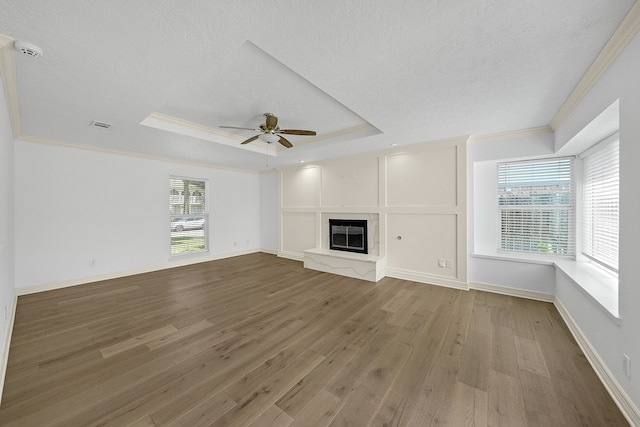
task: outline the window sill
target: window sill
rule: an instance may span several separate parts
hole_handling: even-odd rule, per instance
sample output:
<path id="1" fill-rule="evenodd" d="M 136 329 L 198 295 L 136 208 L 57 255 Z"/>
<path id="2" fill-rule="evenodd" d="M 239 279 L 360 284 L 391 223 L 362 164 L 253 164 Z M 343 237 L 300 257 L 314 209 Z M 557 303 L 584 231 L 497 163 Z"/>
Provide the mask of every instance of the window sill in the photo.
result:
<path id="1" fill-rule="evenodd" d="M 182 252 L 174 254 L 170 254 L 169 259 L 169 261 L 187 258 L 192 257 L 198 257 L 203 255 L 207 255 L 210 251 L 207 249 L 202 249 L 204 250 L 190 251 Z"/>
<path id="2" fill-rule="evenodd" d="M 578 288 L 604 310 L 616 323 L 620 323 L 618 292 L 618 278 L 589 262 L 581 262 L 570 258 L 542 255 L 501 253 L 497 252 L 492 253 L 472 254 L 471 256 L 475 258 L 493 259 L 497 260 L 545 265 L 552 265 L 576 284 Z"/>
<path id="3" fill-rule="evenodd" d="M 516 253 L 505 253 L 496 251 L 491 253 L 475 253 L 470 256 L 477 258 L 492 259 L 504 261 L 521 262 L 526 263 L 546 265 L 554 265 L 555 260 L 559 257 L 555 257 L 547 255 L 524 254 Z"/>
<path id="4" fill-rule="evenodd" d="M 618 289 L 618 277 L 591 263 L 572 260 L 556 260 L 554 263 L 557 269 L 561 271 L 569 278 L 578 285 L 581 290 L 597 303 L 618 323 L 620 323 Z"/>

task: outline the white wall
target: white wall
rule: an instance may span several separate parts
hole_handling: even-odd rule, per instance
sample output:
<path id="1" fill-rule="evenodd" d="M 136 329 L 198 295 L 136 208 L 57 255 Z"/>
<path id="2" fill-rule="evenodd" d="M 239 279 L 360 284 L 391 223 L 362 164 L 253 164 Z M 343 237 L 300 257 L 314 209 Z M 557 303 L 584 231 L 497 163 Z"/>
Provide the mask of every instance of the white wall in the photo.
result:
<path id="1" fill-rule="evenodd" d="M 14 286 L 14 257 L 13 253 L 14 237 L 14 169 L 13 159 L 14 155 L 14 142 L 2 79 L 0 74 L 0 200 L 0 258 L 0 356 L 1 371 L 3 373 L 6 366 L 6 356 L 8 352 L 8 344 L 9 328 L 13 313 L 15 295 Z M 0 390 L 1 392 L 4 374 L 0 376 Z"/>
<path id="2" fill-rule="evenodd" d="M 100 277 L 173 266 L 185 261 L 184 257 L 169 259 L 169 243 L 168 179 L 170 175 L 209 179 L 209 254 L 191 255 L 188 261 L 196 261 L 260 249 L 260 178 L 258 174 L 194 166 L 56 145 L 17 141 L 15 149 L 15 282 L 18 289 L 44 287 L 88 281 Z"/>
<path id="3" fill-rule="evenodd" d="M 497 197 L 497 163 L 506 159 L 516 159 L 534 157 L 544 157 L 553 155 L 553 133 L 549 131 L 543 132 L 536 131 L 531 134 L 517 134 L 510 136 L 500 136 L 493 140 L 487 139 L 470 142 L 467 147 L 468 175 L 468 215 L 469 220 L 468 243 L 470 254 L 479 255 L 497 255 L 498 235 L 498 220 L 496 203 Z M 470 256 L 468 260 L 468 279 L 470 283 L 496 285 L 531 292 L 550 295 L 555 294 L 555 267 L 549 263 L 543 264 L 513 262 L 513 261 Z"/>
<path id="4" fill-rule="evenodd" d="M 565 309 L 606 367 L 636 406 L 640 406 L 640 370 L 636 368 L 640 362 L 640 268 L 638 244 L 640 233 L 637 221 L 640 216 L 640 198 L 638 188 L 640 181 L 640 143 L 640 85 L 637 80 L 640 73 L 640 36 L 636 36 L 555 132 L 552 140 L 547 133 L 489 141 L 471 142 L 468 147 L 469 248 L 471 253 L 486 251 L 490 244 L 491 233 L 480 229 L 495 215 L 495 197 L 486 190 L 496 184 L 487 181 L 488 174 L 496 160 L 512 158 L 541 157 L 552 155 L 563 147 L 580 131 L 618 99 L 620 108 L 620 267 L 619 277 L 620 321 L 619 323 L 567 276 L 549 265 L 490 259 L 470 256 L 468 269 L 469 281 L 509 287 L 528 291 L 552 294 Z M 623 352 L 632 359 L 631 378 L 627 378 L 622 371 L 622 358 Z M 492 208 L 487 208 L 487 200 L 494 204 Z"/>
<path id="5" fill-rule="evenodd" d="M 577 133 L 609 106 L 619 99 L 620 117 L 620 176 L 619 307 L 621 322 L 619 326 L 596 308 L 592 300 L 581 292 L 576 292 L 576 285 L 563 275 L 559 275 L 556 285 L 558 298 L 574 319 L 604 362 L 638 407 L 640 407 L 640 334 L 640 268 L 638 243 L 640 239 L 640 228 L 637 223 L 640 216 L 640 192 L 638 188 L 640 181 L 640 92 L 640 36 L 636 35 L 611 66 L 586 95 L 572 113 L 556 130 L 556 148 L 562 147 Z M 622 353 L 629 355 L 632 361 L 631 378 L 627 378 L 622 371 Z"/>
<path id="6" fill-rule="evenodd" d="M 400 278 L 463 288 L 467 288 L 466 227 L 466 149 L 465 137 L 446 141 L 433 142 L 365 155 L 327 160 L 316 164 L 283 168 L 280 172 L 280 219 L 281 235 L 279 255 L 302 260 L 304 250 L 315 248 L 328 249 L 327 226 L 329 218 L 368 219 L 378 235 L 369 237 L 370 254 L 386 258 L 386 275 Z M 439 266 L 439 259 L 451 260 L 446 266 Z"/>
<path id="7" fill-rule="evenodd" d="M 277 172 L 273 171 L 269 173 L 260 174 L 260 214 L 261 248 L 264 252 L 277 253 L 279 243 L 278 238 L 278 177 Z"/>

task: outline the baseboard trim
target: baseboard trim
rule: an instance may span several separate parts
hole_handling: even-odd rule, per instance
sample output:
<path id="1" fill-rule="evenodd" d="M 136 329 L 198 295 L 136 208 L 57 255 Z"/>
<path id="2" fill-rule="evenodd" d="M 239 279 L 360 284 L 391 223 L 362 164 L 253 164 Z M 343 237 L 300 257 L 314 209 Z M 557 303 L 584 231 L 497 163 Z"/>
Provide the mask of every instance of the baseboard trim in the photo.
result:
<path id="1" fill-rule="evenodd" d="M 284 258 L 296 261 L 304 262 L 304 254 L 302 254 L 291 252 L 284 251 L 280 251 L 276 253 L 278 257 Z"/>
<path id="2" fill-rule="evenodd" d="M 469 288 L 482 291 L 511 296 L 546 302 L 554 302 L 555 296 L 551 294 L 515 288 L 499 285 L 490 284 L 479 282 L 469 282 Z"/>
<path id="3" fill-rule="evenodd" d="M 5 337 L 3 344 L 2 351 L 0 355 L 0 403 L 1 401 L 4 388 L 5 380 L 8 364 L 8 360 L 11 341 L 13 328 L 14 324 L 17 305 L 17 293 L 14 291 L 13 301 L 9 318 L 7 323 L 4 337 Z"/>
<path id="4" fill-rule="evenodd" d="M 153 266 L 151 267 L 117 272 L 85 277 L 77 279 L 19 288 L 16 288 L 17 296 L 25 295 L 75 286 L 101 281 L 114 279 L 168 269 L 202 263 L 254 253 L 263 252 L 260 250 L 247 250 L 237 252 L 204 256 L 202 257 L 188 256 L 182 259 L 179 258 L 170 260 L 167 264 Z"/>
<path id="5" fill-rule="evenodd" d="M 440 276 L 432 275 L 406 270 L 390 268 L 387 265 L 385 272 L 386 276 L 403 280 L 407 280 L 422 283 L 435 285 L 452 288 L 460 290 L 468 290 L 469 288 L 467 283 Z"/>
<path id="6" fill-rule="evenodd" d="M 640 411 L 608 368 L 595 349 L 581 330 L 578 325 L 558 298 L 554 298 L 554 304 L 587 359 L 602 383 L 629 423 L 633 426 L 640 426 Z"/>

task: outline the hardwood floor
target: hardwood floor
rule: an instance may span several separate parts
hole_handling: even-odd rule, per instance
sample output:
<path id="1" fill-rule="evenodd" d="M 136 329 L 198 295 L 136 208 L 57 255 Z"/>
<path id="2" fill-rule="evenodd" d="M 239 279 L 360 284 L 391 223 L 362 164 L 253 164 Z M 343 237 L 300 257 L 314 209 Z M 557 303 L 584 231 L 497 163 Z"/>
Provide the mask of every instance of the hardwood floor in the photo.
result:
<path id="1" fill-rule="evenodd" d="M 2 426 L 325 426 L 611 426 L 628 425 L 591 368 L 552 304 L 475 291 L 462 291 L 389 278 L 373 283 L 303 269 L 300 263 L 265 254 L 245 256 L 19 297 L 0 417 Z"/>

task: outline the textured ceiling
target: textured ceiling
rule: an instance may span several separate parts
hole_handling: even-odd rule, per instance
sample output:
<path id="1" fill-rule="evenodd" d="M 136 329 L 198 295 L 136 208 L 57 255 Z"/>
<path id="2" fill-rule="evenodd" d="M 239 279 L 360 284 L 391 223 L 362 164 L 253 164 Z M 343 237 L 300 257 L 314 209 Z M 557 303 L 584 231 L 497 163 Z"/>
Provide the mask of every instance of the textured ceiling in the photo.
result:
<path id="1" fill-rule="evenodd" d="M 268 147 L 263 143 L 240 147 L 239 141 L 252 136 L 253 132 L 221 130 L 218 125 L 258 127 L 266 111 L 278 115 L 281 127 L 318 130 L 318 137 L 290 137 L 295 148 L 270 152 L 269 167 L 388 148 L 391 143 L 402 145 L 462 135 L 494 133 L 548 125 L 635 2 L 631 0 L 548 0 L 528 1 L 490 0 L 406 0 L 400 3 L 381 0 L 279 1 L 85 0 L 81 2 L 20 0 L 0 0 L 0 34 L 40 46 L 45 56 L 36 59 L 15 54 L 22 135 L 149 155 L 250 170 L 263 170 Z M 100 130 L 88 126 L 93 119 L 114 124 L 110 130 Z"/>

